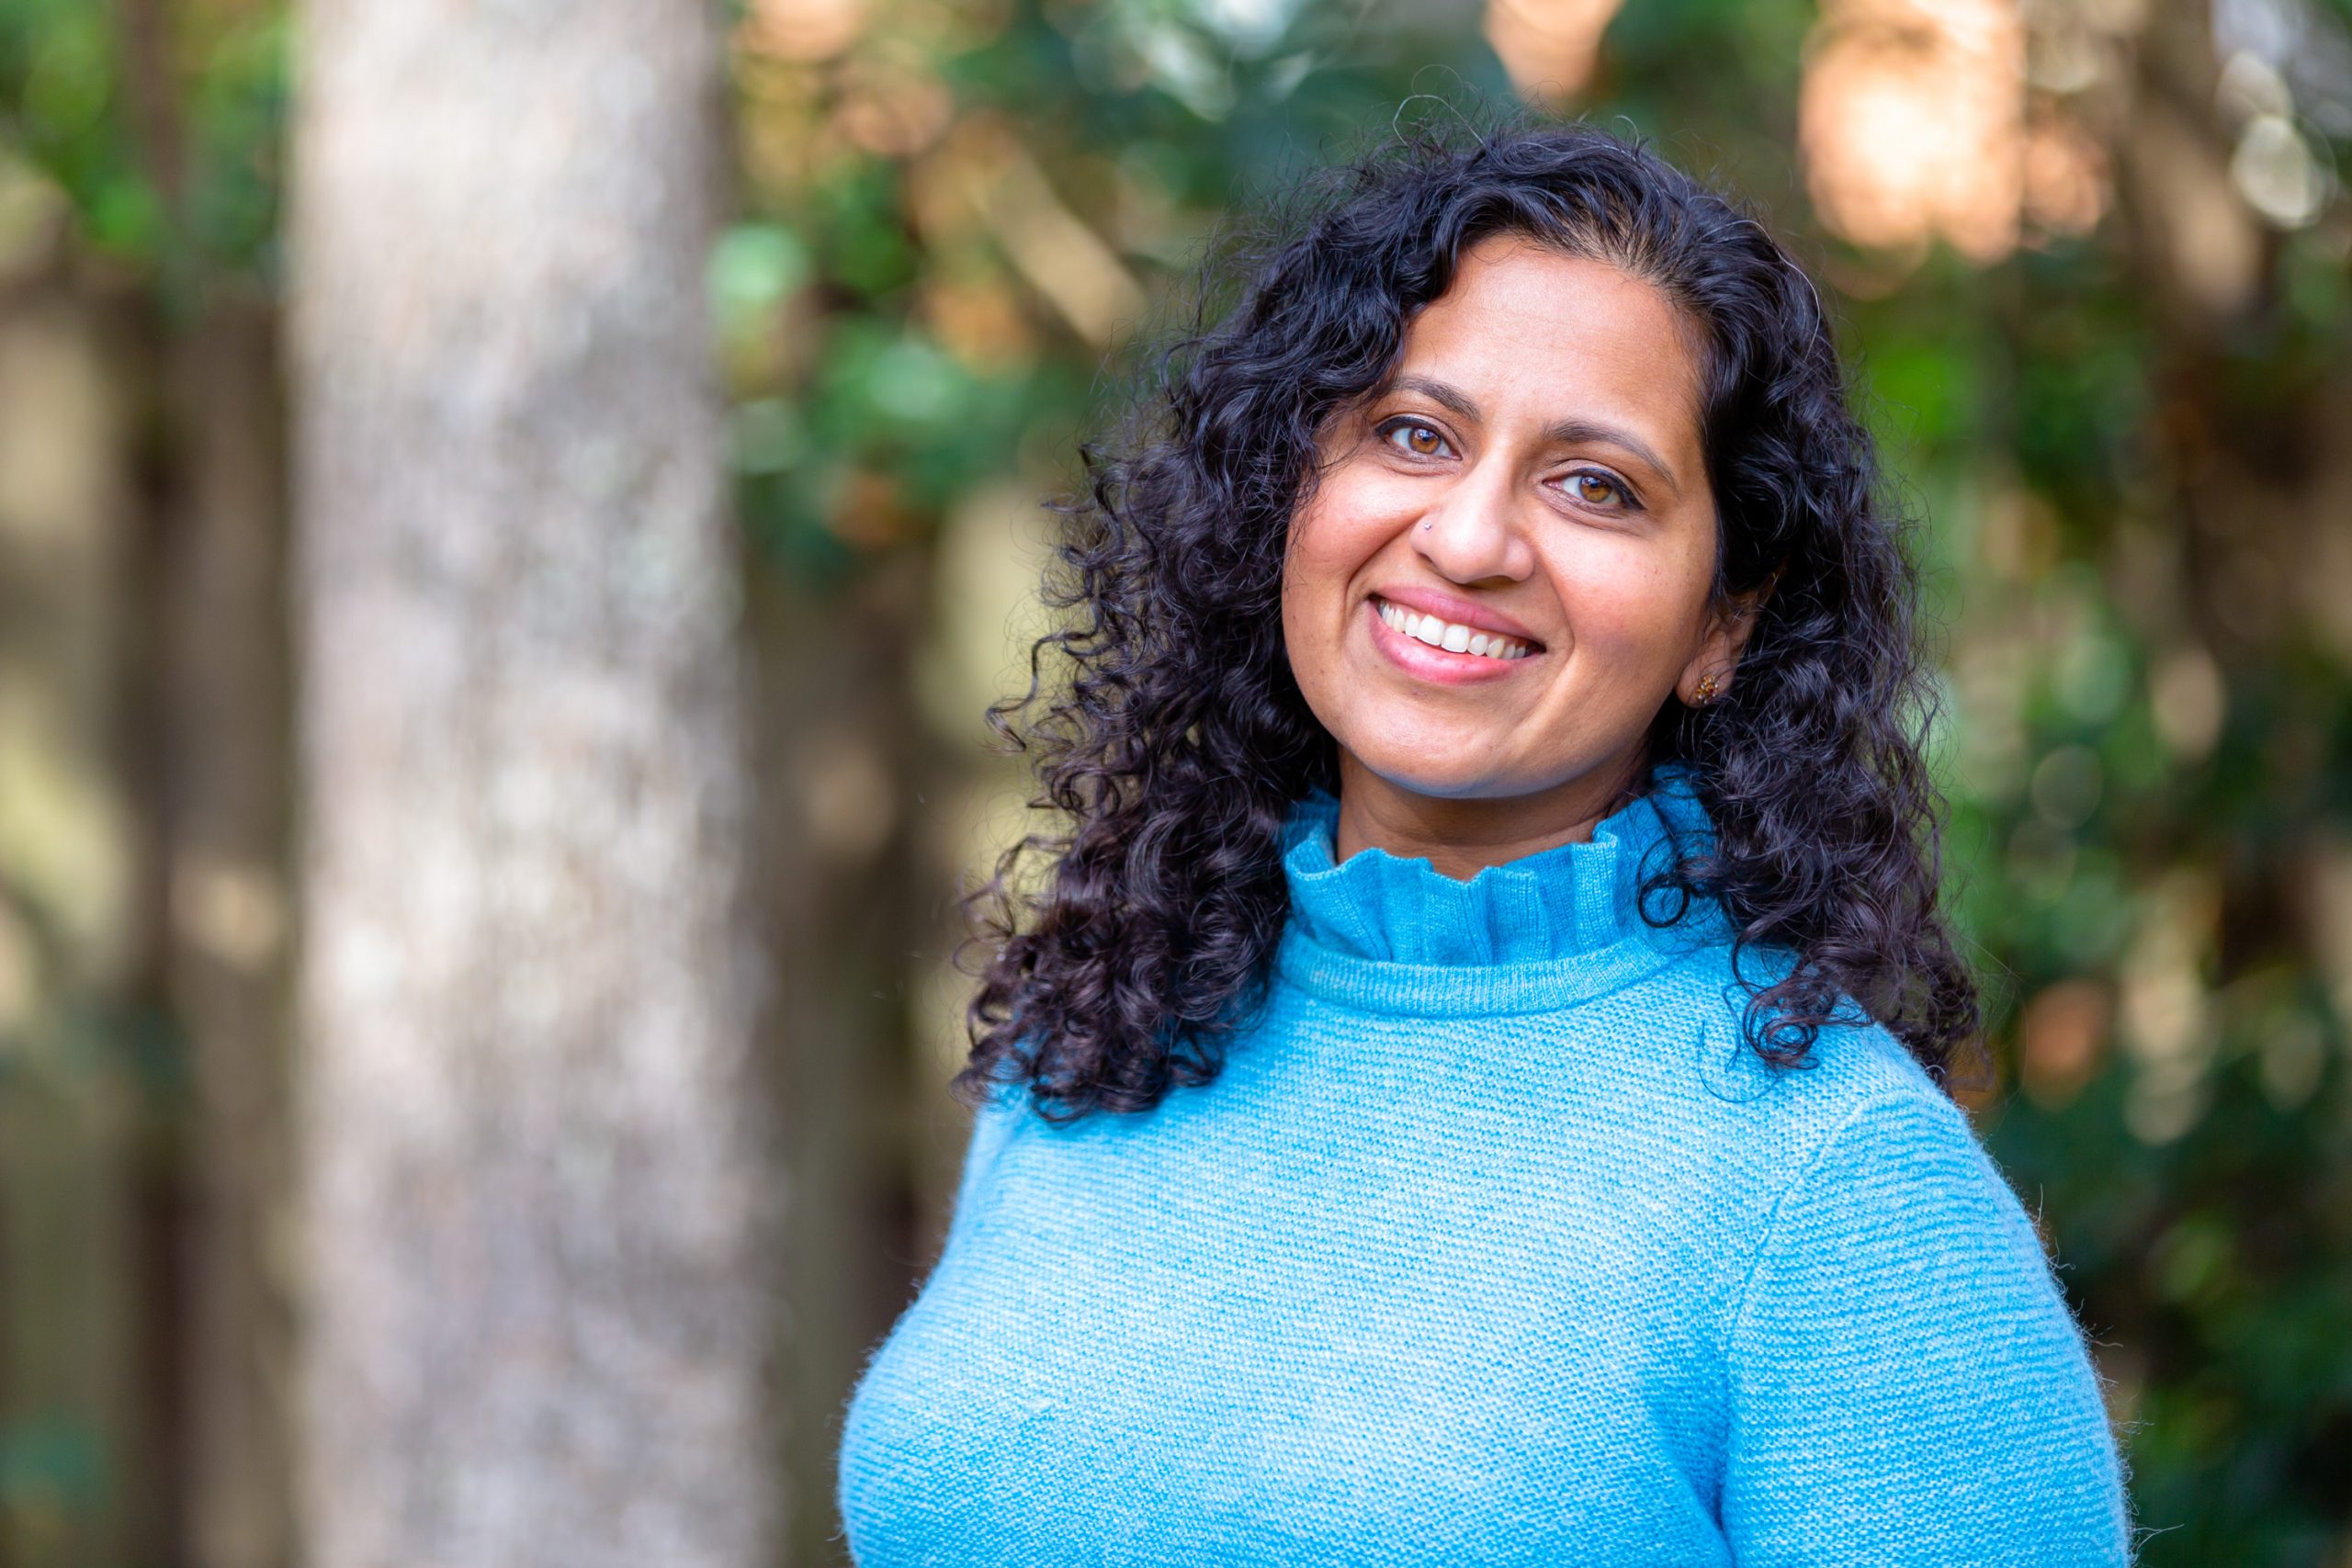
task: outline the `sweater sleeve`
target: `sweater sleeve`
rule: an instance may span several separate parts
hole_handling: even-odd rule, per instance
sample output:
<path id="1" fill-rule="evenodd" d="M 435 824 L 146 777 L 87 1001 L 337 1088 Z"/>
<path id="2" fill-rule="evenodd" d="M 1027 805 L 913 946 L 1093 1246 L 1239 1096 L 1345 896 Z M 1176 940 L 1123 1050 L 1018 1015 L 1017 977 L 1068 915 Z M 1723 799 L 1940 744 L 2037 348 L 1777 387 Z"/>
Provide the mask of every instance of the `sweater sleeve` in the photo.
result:
<path id="1" fill-rule="evenodd" d="M 1735 1314 L 1727 1346 L 1729 1424 L 1722 1520 L 1736 1562 L 1747 1568 L 1838 1562 L 1948 1565 L 2108 1565 L 2131 1562 L 2129 1506 L 2096 1372 L 2030 1220 L 1960 1110 L 1947 1100 L 1923 1097 L 1871 1101 L 1849 1119 L 1780 1199 Z"/>

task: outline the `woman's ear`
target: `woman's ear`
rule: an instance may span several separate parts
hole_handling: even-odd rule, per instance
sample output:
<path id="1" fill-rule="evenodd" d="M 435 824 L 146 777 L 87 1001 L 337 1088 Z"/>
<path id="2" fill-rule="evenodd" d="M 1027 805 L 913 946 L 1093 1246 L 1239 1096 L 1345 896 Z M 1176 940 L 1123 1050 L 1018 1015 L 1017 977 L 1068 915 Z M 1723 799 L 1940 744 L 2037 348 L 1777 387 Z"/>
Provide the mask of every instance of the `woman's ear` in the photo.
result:
<path id="1" fill-rule="evenodd" d="M 1707 631 L 1677 682 L 1677 695 L 1688 705 L 1697 707 L 1720 699 L 1728 690 L 1740 659 L 1781 571 L 1777 568 L 1761 584 L 1745 593 L 1734 596 L 1729 605 L 1713 612 Z"/>

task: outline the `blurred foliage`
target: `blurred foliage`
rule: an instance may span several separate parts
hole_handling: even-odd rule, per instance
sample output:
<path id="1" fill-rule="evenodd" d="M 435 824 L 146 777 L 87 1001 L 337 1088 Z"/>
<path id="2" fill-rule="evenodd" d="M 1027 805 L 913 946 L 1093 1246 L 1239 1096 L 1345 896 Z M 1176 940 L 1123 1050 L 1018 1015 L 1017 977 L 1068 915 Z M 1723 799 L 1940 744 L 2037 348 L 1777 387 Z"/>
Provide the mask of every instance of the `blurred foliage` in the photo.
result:
<path id="1" fill-rule="evenodd" d="M 94 250 L 175 285 L 199 271 L 274 276 L 287 80 L 288 16 L 274 0 L 126 0 L 97 6 L 84 0 L 0 0 L 0 133 L 9 154 L 31 165 L 72 204 L 82 239 Z"/>
<path id="2" fill-rule="evenodd" d="M 1063 475 L 1091 412 L 1101 410 L 1103 357 L 1146 325 L 1167 326 L 1172 293 L 1252 175 L 1305 164 L 1321 142 L 1346 143 L 1395 113 L 1423 60 L 1458 54 L 1463 17 L 1434 11 L 1417 19 L 1337 6 L 1301 9 L 1287 0 L 1225 0 L 1225 4 L 1060 6 L 892 5 L 885 17 L 834 6 L 752 7 L 736 32 L 747 220 L 717 248 L 713 279 L 729 374 L 741 411 L 737 446 L 750 525 L 779 556 L 820 572 L 848 570 L 861 555 L 924 546 L 937 519 L 984 476 L 1015 470 Z M 1500 88 L 1491 60 L 1422 76 Z"/>
<path id="3" fill-rule="evenodd" d="M 2032 114 L 2073 116 L 2105 152 L 2095 224 L 2026 221 L 2015 252 L 1980 265 L 1938 246 L 1865 251 L 1826 231 L 1798 158 L 1804 73 L 1822 18 L 1801 0 L 1626 0 L 1576 107 L 1652 135 L 1685 166 L 1722 174 L 1764 205 L 1827 282 L 1897 502 L 1916 518 L 1946 647 L 1935 753 L 1950 785 L 1952 897 L 1990 987 L 2006 1091 L 1976 1108 L 1989 1144 L 2051 1239 L 2125 1421 L 2147 1563 L 2321 1564 L 2352 1551 L 2352 484 L 2333 450 L 2352 451 L 2352 222 L 2333 175 L 2352 133 L 2352 9 L 2342 0 L 2258 6 L 2219 0 L 2177 153 L 2132 117 L 2134 60 L 2155 59 L 2169 10 L 2049 0 L 2026 7 Z M 1253 204 L 1404 115 L 1446 115 L 1509 102 L 1510 82 L 1460 0 L 745 0 L 730 19 L 741 195 L 708 270 L 744 522 L 775 568 L 839 590 L 889 562 L 929 561 L 959 502 L 991 487 L 1068 485 L 1077 442 L 1112 417 L 1144 346 L 1182 321 L 1190 273 Z M 0 0 L 0 151 L 27 175 L 0 183 L 0 247 L 29 178 L 73 213 L 80 244 L 169 298 L 209 274 L 273 279 L 287 39 L 283 10 L 260 0 L 93 6 L 81 0 Z M 2235 276 L 2182 285 L 2162 186 L 2132 182 L 2133 158 L 2173 158 L 2187 190 L 2205 148 L 2241 248 Z M 30 1485 L 70 1492 L 96 1461 L 48 1414 L 0 1432 L 0 1501 Z"/>

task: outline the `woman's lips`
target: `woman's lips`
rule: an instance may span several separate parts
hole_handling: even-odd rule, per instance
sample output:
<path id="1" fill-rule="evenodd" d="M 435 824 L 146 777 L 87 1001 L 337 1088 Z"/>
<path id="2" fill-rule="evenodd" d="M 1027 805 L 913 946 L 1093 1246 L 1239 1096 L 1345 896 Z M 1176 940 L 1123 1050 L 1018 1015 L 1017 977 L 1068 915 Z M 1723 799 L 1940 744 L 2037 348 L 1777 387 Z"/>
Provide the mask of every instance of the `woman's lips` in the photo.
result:
<path id="1" fill-rule="evenodd" d="M 1396 583 L 1373 591 L 1374 599 L 1418 615 L 1434 615 L 1442 623 L 1461 625 L 1472 633 L 1515 639 L 1540 652 L 1545 645 L 1531 627 L 1491 605 L 1416 584 Z"/>
<path id="2" fill-rule="evenodd" d="M 1365 613 L 1374 642 L 1393 663 L 1419 679 L 1447 684 L 1474 684 L 1502 679 L 1526 668 L 1538 655 L 1532 645 L 1515 639 L 1496 639 L 1523 650 L 1514 657 L 1451 649 L 1409 635 L 1383 616 L 1384 601 L 1376 597 L 1366 600 Z M 1392 607 L 1392 614 L 1414 614 L 1398 607 Z"/>
<path id="3" fill-rule="evenodd" d="M 1508 633 L 1480 622 L 1454 620 L 1441 615 L 1427 614 L 1374 595 L 1374 608 L 1384 624 L 1426 645 L 1448 651 L 1512 660 L 1526 657 L 1539 647 L 1532 638 Z"/>

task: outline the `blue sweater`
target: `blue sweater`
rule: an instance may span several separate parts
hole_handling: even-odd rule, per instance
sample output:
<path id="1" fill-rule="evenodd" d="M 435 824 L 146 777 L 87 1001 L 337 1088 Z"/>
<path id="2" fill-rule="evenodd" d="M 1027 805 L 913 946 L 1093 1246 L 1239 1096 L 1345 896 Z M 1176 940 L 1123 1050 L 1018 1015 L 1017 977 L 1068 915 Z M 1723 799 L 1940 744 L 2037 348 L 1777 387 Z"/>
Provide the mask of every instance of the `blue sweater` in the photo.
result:
<path id="1" fill-rule="evenodd" d="M 1823 1030 L 1812 1070 L 1775 1071 L 1739 1042 L 1725 919 L 1712 903 L 1660 933 L 1634 912 L 1643 857 L 1665 855 L 1666 826 L 1709 830 L 1682 770 L 1668 768 L 1660 790 L 1601 822 L 1592 836 L 1459 881 L 1374 849 L 1333 864 L 1334 801 L 1320 795 L 1298 807 L 1284 839 L 1291 908 L 1265 1011 L 1234 1044 L 1224 1076 L 1137 1117 L 1101 1113 L 1058 1128 L 1007 1099 L 978 1118 L 941 1260 L 868 1366 L 845 1418 L 838 1500 L 859 1565 L 1285 1564 L 2110 1564 L 2129 1562 L 2130 1519 L 2099 1384 L 2030 1219 L 1956 1108 L 1879 1025 Z"/>

